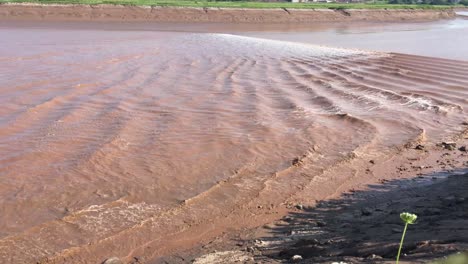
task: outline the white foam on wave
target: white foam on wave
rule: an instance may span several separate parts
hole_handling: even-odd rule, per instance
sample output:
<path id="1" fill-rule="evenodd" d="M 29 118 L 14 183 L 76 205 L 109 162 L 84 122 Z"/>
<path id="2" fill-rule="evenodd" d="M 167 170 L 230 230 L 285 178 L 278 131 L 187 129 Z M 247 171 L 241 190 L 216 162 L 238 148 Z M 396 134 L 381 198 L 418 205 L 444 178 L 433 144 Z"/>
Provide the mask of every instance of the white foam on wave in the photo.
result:
<path id="1" fill-rule="evenodd" d="M 138 203 L 131 203 L 123 200 L 119 200 L 109 204 L 99 205 L 92 205 L 84 209 L 74 213 L 64 218 L 64 221 L 78 225 L 83 230 L 94 233 L 104 234 L 110 231 L 114 231 L 132 226 L 139 223 L 157 213 L 161 211 L 160 205 L 148 204 L 144 202 Z"/>
<path id="2" fill-rule="evenodd" d="M 292 42 L 266 39 L 228 34 L 213 34 L 195 34 L 185 37 L 184 44 L 190 46 L 195 45 L 207 52 L 213 53 L 220 52 L 224 54 L 233 54 L 239 56 L 252 56 L 299 57 L 339 58 L 359 55 L 366 56 L 386 56 L 386 53 L 366 51 L 355 49 L 347 49 Z"/>

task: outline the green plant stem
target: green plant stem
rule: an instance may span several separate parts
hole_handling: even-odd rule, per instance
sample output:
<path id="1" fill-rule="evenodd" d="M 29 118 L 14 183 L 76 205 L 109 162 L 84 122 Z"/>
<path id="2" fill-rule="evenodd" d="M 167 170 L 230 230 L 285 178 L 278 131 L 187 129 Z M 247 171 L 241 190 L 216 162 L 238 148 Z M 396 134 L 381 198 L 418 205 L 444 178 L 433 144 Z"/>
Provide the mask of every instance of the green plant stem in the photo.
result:
<path id="1" fill-rule="evenodd" d="M 401 252 L 404 240 L 404 239 L 406 232 L 408 224 L 409 223 L 406 223 L 404 229 L 401 240 L 397 256 L 396 263 L 397 264 L 399 263 L 400 254 Z"/>

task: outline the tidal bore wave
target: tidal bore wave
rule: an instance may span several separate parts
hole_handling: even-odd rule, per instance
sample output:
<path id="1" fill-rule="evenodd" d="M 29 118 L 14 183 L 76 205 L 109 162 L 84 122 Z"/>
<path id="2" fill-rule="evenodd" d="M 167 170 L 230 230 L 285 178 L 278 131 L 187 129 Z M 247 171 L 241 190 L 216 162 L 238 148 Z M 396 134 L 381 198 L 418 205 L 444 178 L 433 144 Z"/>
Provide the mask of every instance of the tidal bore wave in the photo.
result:
<path id="1" fill-rule="evenodd" d="M 414 56 L 339 49 L 220 34 L 200 34 L 145 32 L 82 31 L 78 34 L 57 30 L 18 31 L 3 38 L 0 50 L 0 126 L 0 263 L 96 263 L 111 255 L 138 253 L 149 258 L 162 254 L 188 229 L 245 211 L 256 203 L 280 204 L 295 192 L 296 188 L 318 179 L 323 171 L 355 157 L 390 153 L 400 146 L 419 140 L 437 141 L 460 133 L 468 104 L 468 62 Z M 300 165 L 306 173 L 299 177 L 292 177 L 290 172 Z"/>

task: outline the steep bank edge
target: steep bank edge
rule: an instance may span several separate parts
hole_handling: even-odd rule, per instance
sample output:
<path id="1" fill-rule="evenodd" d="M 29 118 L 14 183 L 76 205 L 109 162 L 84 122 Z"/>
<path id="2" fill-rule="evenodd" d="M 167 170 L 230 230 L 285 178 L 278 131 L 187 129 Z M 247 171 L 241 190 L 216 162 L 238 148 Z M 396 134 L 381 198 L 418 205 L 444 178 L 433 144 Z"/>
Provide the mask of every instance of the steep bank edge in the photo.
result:
<path id="1" fill-rule="evenodd" d="M 452 10 L 412 10 L 408 9 L 394 10 L 354 9 L 342 10 L 320 9 L 247 9 L 225 8 L 197 8 L 175 7 L 128 6 L 118 5 L 49 5 L 27 4 L 8 4 L 0 4 L 0 19 L 17 20 L 87 21 L 129 21 L 142 22 L 146 21 L 163 22 L 218 22 L 251 23 L 286 23 L 290 22 L 297 23 L 324 22 L 367 21 L 385 22 L 396 21 L 423 21 L 454 18 L 457 14 Z"/>

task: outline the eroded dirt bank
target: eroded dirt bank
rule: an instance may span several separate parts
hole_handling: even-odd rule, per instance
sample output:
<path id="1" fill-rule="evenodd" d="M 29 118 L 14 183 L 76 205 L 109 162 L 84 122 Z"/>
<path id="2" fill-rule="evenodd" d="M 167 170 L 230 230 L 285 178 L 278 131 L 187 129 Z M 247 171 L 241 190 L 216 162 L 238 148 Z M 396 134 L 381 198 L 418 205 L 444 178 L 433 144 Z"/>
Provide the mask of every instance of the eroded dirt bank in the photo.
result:
<path id="1" fill-rule="evenodd" d="M 83 21 L 146 21 L 169 22 L 202 22 L 271 23 L 299 22 L 303 23 L 314 22 L 372 21 L 423 21 L 452 18 L 456 15 L 453 10 L 366 10 L 362 9 L 348 10 L 340 10 L 318 9 L 314 10 L 298 9 L 246 9 L 224 8 L 189 8 L 167 7 L 142 7 L 111 5 L 46 5 L 24 4 L 1 4 L 0 9 L 0 19 L 50 20 Z"/>

